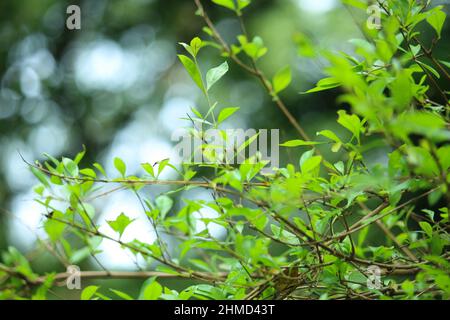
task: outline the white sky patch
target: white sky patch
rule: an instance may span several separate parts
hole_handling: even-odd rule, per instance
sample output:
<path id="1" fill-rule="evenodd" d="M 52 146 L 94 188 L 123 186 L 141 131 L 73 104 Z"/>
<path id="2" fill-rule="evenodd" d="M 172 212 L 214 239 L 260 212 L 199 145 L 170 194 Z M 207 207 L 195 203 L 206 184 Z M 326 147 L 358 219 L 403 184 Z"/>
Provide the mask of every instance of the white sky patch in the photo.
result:
<path id="1" fill-rule="evenodd" d="M 90 44 L 83 48 L 76 58 L 75 65 L 75 77 L 79 86 L 84 89 L 103 89 L 112 91 L 128 89 L 136 80 L 139 72 L 138 61 L 136 56 L 124 50 L 115 42 L 107 40 L 102 40 Z"/>
<path id="2" fill-rule="evenodd" d="M 41 91 L 41 83 L 38 75 L 35 70 L 29 67 L 26 67 L 22 69 L 20 77 L 20 84 L 21 90 L 24 95 L 28 97 L 37 97 L 40 95 Z"/>
<path id="3" fill-rule="evenodd" d="M 38 203 L 34 201 L 35 195 L 33 191 L 27 191 L 29 192 L 22 193 L 13 198 L 11 205 L 11 212 L 12 216 L 9 216 L 9 224 L 7 230 L 7 237 L 11 243 L 26 251 L 30 250 L 34 247 L 36 239 L 36 235 L 44 239 L 47 237 L 44 230 L 41 227 L 42 214 L 44 211 L 44 207 Z"/>
<path id="4" fill-rule="evenodd" d="M 168 99 L 164 104 L 162 109 L 159 114 L 159 121 L 165 128 L 171 132 L 179 128 L 192 126 L 190 125 L 192 124 L 189 120 L 185 120 L 181 118 L 188 118 L 187 115 L 188 114 L 192 115 L 192 110 L 191 112 L 190 107 L 194 105 L 193 101 L 184 98 L 178 97 L 174 97 Z"/>
<path id="5" fill-rule="evenodd" d="M 54 155 L 61 153 L 68 144 L 69 137 L 68 136 L 67 127 L 58 117 L 54 117 L 50 116 L 48 120 L 41 125 L 36 127 L 32 130 L 28 140 L 31 147 L 32 145 L 36 154 L 45 152 L 49 154 Z"/>
<path id="6" fill-rule="evenodd" d="M 46 79 L 51 76 L 55 69 L 56 63 L 54 59 L 52 54 L 46 49 L 41 49 L 33 53 L 29 56 L 22 62 L 23 66 L 29 67 L 33 69 L 38 75 L 42 79 Z"/>
<path id="7" fill-rule="evenodd" d="M 32 150 L 26 143 L 18 139 L 5 140 L 5 139 L 0 146 L 1 151 L 0 158 L 5 173 L 6 181 L 5 181 L 12 190 L 17 192 L 27 189 L 32 185 L 38 183 L 38 181 L 31 172 L 27 166 L 22 160 L 18 152 L 26 159 L 30 161 L 36 158 L 36 154 Z"/>
<path id="8" fill-rule="evenodd" d="M 294 1 L 300 9 L 300 10 L 318 14 L 327 12 L 335 8 L 338 4 L 336 0 L 294 0 Z"/>

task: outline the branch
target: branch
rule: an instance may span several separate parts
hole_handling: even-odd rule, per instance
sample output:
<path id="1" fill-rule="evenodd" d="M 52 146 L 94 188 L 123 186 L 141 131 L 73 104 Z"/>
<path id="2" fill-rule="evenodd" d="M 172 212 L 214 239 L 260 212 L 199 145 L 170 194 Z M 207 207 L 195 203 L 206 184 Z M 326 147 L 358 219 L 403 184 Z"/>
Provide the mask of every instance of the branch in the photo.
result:
<path id="1" fill-rule="evenodd" d="M 78 275 L 83 279 L 103 279 L 101 278 L 110 279 L 144 279 L 152 277 L 165 278 L 186 278 L 186 275 L 180 274 L 174 274 L 155 271 L 81 271 Z M 74 275 L 70 273 L 63 272 L 55 275 L 54 278 L 57 281 L 64 281 L 71 276 Z M 209 273 L 198 272 L 197 274 L 203 274 L 209 277 L 217 276 L 221 277 L 225 277 L 228 275 L 225 273 L 217 273 L 213 275 Z M 48 276 L 41 276 L 34 281 L 37 284 L 41 284 L 45 282 Z"/>
<path id="2" fill-rule="evenodd" d="M 275 102 L 277 106 L 296 130 L 303 139 L 307 141 L 311 140 L 302 127 L 297 121 L 290 111 L 289 111 L 284 103 L 273 90 L 272 86 L 267 78 L 264 74 L 256 65 L 253 59 L 253 66 L 248 66 L 243 62 L 233 53 L 228 45 L 217 30 L 209 17 L 205 11 L 202 4 L 200 0 L 194 0 L 196 5 L 199 10 L 200 14 L 209 28 L 212 32 L 213 37 L 219 44 L 222 48 L 222 50 L 226 52 L 232 60 L 245 70 L 260 80 L 263 86 L 269 94 L 273 97 Z"/>

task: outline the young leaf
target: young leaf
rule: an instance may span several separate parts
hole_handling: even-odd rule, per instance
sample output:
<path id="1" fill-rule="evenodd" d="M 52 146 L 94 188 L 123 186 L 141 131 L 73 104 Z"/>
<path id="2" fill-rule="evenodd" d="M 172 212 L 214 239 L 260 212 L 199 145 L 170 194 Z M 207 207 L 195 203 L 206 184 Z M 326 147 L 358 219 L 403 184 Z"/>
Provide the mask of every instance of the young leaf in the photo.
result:
<path id="1" fill-rule="evenodd" d="M 324 78 L 318 81 L 315 87 L 303 93 L 306 93 L 304 94 L 310 93 L 328 90 L 334 88 L 338 87 L 342 84 L 334 78 L 330 77 L 328 78 Z"/>
<path id="2" fill-rule="evenodd" d="M 211 69 L 207 72 L 206 77 L 207 90 L 209 91 L 214 84 L 223 77 L 228 70 L 228 65 L 226 61 L 217 67 Z"/>
<path id="3" fill-rule="evenodd" d="M 203 44 L 202 40 L 198 37 L 196 37 L 192 39 L 190 43 L 190 47 L 192 51 L 192 55 L 195 57 L 196 57 L 199 51 L 203 45 Z"/>
<path id="4" fill-rule="evenodd" d="M 422 221 L 418 223 L 422 229 L 427 235 L 430 239 L 432 237 L 433 231 L 432 227 L 431 226 L 428 222 Z"/>
<path id="5" fill-rule="evenodd" d="M 301 165 L 301 169 L 302 173 L 306 173 L 311 171 L 321 164 L 322 158 L 321 156 L 314 156 L 310 158 L 309 158 L 302 163 Z"/>
<path id="6" fill-rule="evenodd" d="M 83 146 L 83 150 L 77 154 L 75 158 L 74 157 L 74 162 L 78 165 L 80 162 L 84 157 L 86 153 L 86 148 L 84 144 Z"/>
<path id="7" fill-rule="evenodd" d="M 82 169 L 78 172 L 82 174 L 83 174 L 83 175 L 94 179 L 96 178 L 96 174 L 95 171 L 89 168 L 84 168 L 86 169 Z"/>
<path id="8" fill-rule="evenodd" d="M 74 177 L 77 176 L 78 176 L 79 171 L 78 166 L 76 162 L 68 158 L 63 158 L 63 163 L 65 168 L 70 175 Z"/>
<path id="9" fill-rule="evenodd" d="M 280 146 L 289 147 L 308 146 L 320 144 L 322 143 L 320 142 L 310 141 L 306 141 L 298 139 L 296 140 L 291 140 L 286 142 L 282 144 L 280 144 Z"/>
<path id="10" fill-rule="evenodd" d="M 125 293 L 118 290 L 112 289 L 110 288 L 109 290 L 116 294 L 119 297 L 125 300 L 133 300 L 133 298 L 129 295 Z"/>
<path id="11" fill-rule="evenodd" d="M 165 215 L 169 212 L 173 205 L 173 200 L 169 197 L 165 195 L 163 195 L 156 198 L 155 203 L 160 212 L 161 218 L 162 219 L 164 219 Z"/>
<path id="12" fill-rule="evenodd" d="M 119 172 L 124 178 L 126 171 L 126 166 L 122 159 L 121 159 L 117 157 L 115 158 L 114 159 L 114 165 L 115 167 Z"/>
<path id="13" fill-rule="evenodd" d="M 227 107 L 229 108 L 224 108 L 219 114 L 218 118 L 218 122 L 219 124 L 226 120 L 228 118 L 238 110 L 239 110 L 239 107 Z"/>
<path id="14" fill-rule="evenodd" d="M 251 4 L 251 0 L 237 0 L 238 8 L 239 11 L 243 9 L 249 5 Z"/>
<path id="15" fill-rule="evenodd" d="M 144 300 L 157 300 L 161 295 L 163 291 L 163 289 L 161 285 L 157 282 L 155 281 L 153 281 L 144 288 L 142 296 Z"/>
<path id="16" fill-rule="evenodd" d="M 323 130 L 319 132 L 318 131 L 317 135 L 321 135 L 330 139 L 336 142 L 341 142 L 340 138 L 333 132 L 330 130 Z"/>
<path id="17" fill-rule="evenodd" d="M 48 187 L 50 186 L 49 182 L 48 182 L 45 174 L 41 171 L 35 167 L 30 167 L 31 172 L 35 175 L 35 176 L 44 186 Z"/>
<path id="18" fill-rule="evenodd" d="M 158 172 L 157 177 L 159 177 L 159 176 L 163 171 L 165 167 L 169 164 L 169 159 L 164 159 L 158 162 Z"/>
<path id="19" fill-rule="evenodd" d="M 134 220 L 131 219 L 123 213 L 122 213 L 115 219 L 117 220 L 107 221 L 107 222 L 111 228 L 115 231 L 119 233 L 120 238 L 121 237 L 127 226 L 133 222 Z"/>
<path id="20" fill-rule="evenodd" d="M 284 67 L 284 68 L 277 72 L 273 79 L 273 89 L 275 93 L 276 94 L 282 91 L 286 88 L 288 87 L 291 82 L 291 78 L 292 78 L 291 74 L 291 70 L 289 66 Z"/>
<path id="21" fill-rule="evenodd" d="M 359 9 L 366 10 L 367 8 L 367 4 L 360 0 L 342 0 L 343 3 Z"/>
<path id="22" fill-rule="evenodd" d="M 100 287 L 92 285 L 83 289 L 82 293 L 81 294 L 81 300 L 89 300 L 92 298 L 99 288 Z"/>
<path id="23" fill-rule="evenodd" d="M 231 10 L 235 11 L 236 8 L 235 7 L 234 0 L 212 0 L 214 3 L 227 8 Z"/>
<path id="24" fill-rule="evenodd" d="M 154 169 L 152 165 L 148 163 L 143 163 L 145 164 L 141 164 L 142 168 L 154 178 L 155 178 L 155 176 Z"/>
<path id="25" fill-rule="evenodd" d="M 106 173 L 103 167 L 98 163 L 94 163 L 93 166 L 105 177 L 107 177 Z"/>
<path id="26" fill-rule="evenodd" d="M 67 225 L 63 223 L 56 220 L 51 219 L 47 219 L 44 224 L 44 229 L 48 235 L 51 241 L 55 242 L 60 239 L 60 238 L 64 231 L 66 226 Z M 52 217 L 59 219 L 63 219 L 64 218 L 64 214 L 62 212 L 58 211 L 53 211 Z"/>
<path id="27" fill-rule="evenodd" d="M 191 46 L 190 45 L 183 42 L 179 42 L 180 45 L 184 47 L 184 48 L 191 56 L 195 58 L 195 55 L 193 50 Z"/>
<path id="28" fill-rule="evenodd" d="M 178 55 L 179 58 L 186 70 L 193 80 L 202 91 L 205 91 L 202 80 L 200 72 L 197 67 L 197 66 L 193 60 L 184 55 Z"/>
<path id="29" fill-rule="evenodd" d="M 357 139 L 359 143 L 360 140 L 360 134 L 362 130 L 362 125 L 361 121 L 357 115 L 353 114 L 349 115 L 343 110 L 339 110 L 338 113 L 339 117 L 338 119 L 338 123 L 353 133 L 353 134 Z"/>
<path id="30" fill-rule="evenodd" d="M 238 38 L 238 39 L 245 53 L 250 57 L 256 60 L 263 56 L 267 53 L 268 49 L 264 46 L 264 43 L 262 38 L 257 36 L 253 38 L 252 42 L 249 43 L 246 37 L 242 35 L 241 34 Z"/>
<path id="31" fill-rule="evenodd" d="M 439 6 L 430 11 L 430 15 L 426 18 L 426 21 L 433 27 L 437 34 L 439 38 L 441 37 L 441 33 L 446 17 L 446 16 L 445 12 L 441 11 L 442 6 Z"/>

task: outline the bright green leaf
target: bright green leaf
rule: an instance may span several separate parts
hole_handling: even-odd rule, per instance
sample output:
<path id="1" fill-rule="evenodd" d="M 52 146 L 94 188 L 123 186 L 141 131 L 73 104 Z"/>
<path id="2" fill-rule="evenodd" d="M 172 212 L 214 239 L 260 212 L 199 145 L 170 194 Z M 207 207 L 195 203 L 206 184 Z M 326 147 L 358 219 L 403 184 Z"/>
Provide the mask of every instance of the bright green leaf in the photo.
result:
<path id="1" fill-rule="evenodd" d="M 226 120 L 228 118 L 232 115 L 237 111 L 239 110 L 239 107 L 229 107 L 221 110 L 218 117 L 218 122 L 219 124 Z"/>
<path id="2" fill-rule="evenodd" d="M 228 65 L 226 61 L 217 67 L 213 68 L 208 71 L 206 76 L 207 90 L 209 91 L 216 82 L 225 75 L 228 70 Z"/>
<path id="3" fill-rule="evenodd" d="M 284 68 L 277 72 L 273 79 L 273 89 L 275 94 L 276 94 L 282 91 L 286 88 L 288 87 L 291 82 L 292 77 L 291 72 L 291 70 L 289 66 L 284 67 Z"/>
<path id="4" fill-rule="evenodd" d="M 123 177 L 125 176 L 126 172 L 126 166 L 122 159 L 121 159 L 117 157 L 115 158 L 114 159 L 114 165 L 115 167 L 119 172 L 122 176 Z"/>
<path id="5" fill-rule="evenodd" d="M 131 219 L 123 213 L 122 213 L 115 219 L 117 220 L 107 221 L 107 222 L 114 231 L 118 232 L 121 237 L 123 233 L 128 225 L 132 223 L 134 220 Z"/>

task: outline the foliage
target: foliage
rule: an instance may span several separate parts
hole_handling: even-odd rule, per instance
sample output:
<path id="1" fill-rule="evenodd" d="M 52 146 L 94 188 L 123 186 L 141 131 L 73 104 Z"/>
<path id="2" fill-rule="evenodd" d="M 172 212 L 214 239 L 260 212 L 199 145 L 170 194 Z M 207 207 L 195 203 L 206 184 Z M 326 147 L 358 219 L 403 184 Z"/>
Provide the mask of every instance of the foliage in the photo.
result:
<path id="1" fill-rule="evenodd" d="M 48 157 L 48 162 L 29 164 L 40 183 L 35 189 L 38 202 L 46 209 L 44 225 L 52 249 L 63 261 L 76 262 L 98 254 L 101 241 L 114 241 L 133 256 L 144 259 L 152 272 L 135 271 L 147 279 L 142 286 L 139 299 L 450 299 L 449 229 L 450 183 L 450 142 L 448 92 L 440 87 L 438 80 L 449 83 L 448 62 L 438 60 L 432 53 L 438 42 L 446 16 L 441 7 L 430 8 L 421 2 L 389 0 L 379 4 L 382 10 L 382 30 L 363 29 L 366 39 L 353 39 L 355 55 L 331 52 L 320 53 L 330 62 L 324 71 L 328 74 L 307 94 L 339 87 L 342 92 L 338 101 L 346 109 L 337 113 L 337 123 L 347 130 L 347 136 L 319 127 L 315 140 L 311 140 L 287 109 L 280 95 L 292 82 L 292 73 L 289 66 L 282 67 L 270 81 L 256 63 L 268 52 L 261 37 L 248 35 L 241 16 L 251 1 L 212 0 L 216 4 L 231 10 L 241 22 L 242 32 L 231 47 L 223 40 L 200 2 L 196 0 L 199 14 L 206 23 L 204 30 L 210 41 L 195 37 L 189 44 L 181 43 L 187 54 L 179 54 L 179 60 L 205 97 L 209 110 L 205 115 L 193 107 L 189 119 L 192 123 L 191 134 L 204 140 L 201 151 L 210 163 L 185 163 L 179 168 L 166 159 L 154 165 L 142 164 L 144 174 L 140 176 L 127 175 L 125 163 L 120 158 L 113 159 L 117 173 L 106 173 L 99 163 L 86 168 L 80 166 L 85 149 L 73 159 Z M 205 128 L 215 128 L 228 137 L 221 124 L 239 110 L 229 106 L 217 112 L 218 102 L 212 102 L 210 92 L 229 68 L 240 67 L 259 79 L 282 113 L 299 133 L 301 139 L 286 141 L 282 146 L 298 155 L 298 163 L 289 163 L 271 173 L 261 172 L 268 163 L 251 158 L 238 166 L 227 161 L 220 149 L 203 138 Z M 154 243 L 121 240 L 132 220 L 125 211 L 108 224 L 117 234 L 116 239 L 99 231 L 95 210 L 90 202 L 96 198 L 110 195 L 110 191 L 99 192 L 106 185 L 116 185 L 136 195 L 145 213 L 158 236 Z M 0 271 L 1 298 L 44 298 L 46 290 L 52 286 L 55 274 L 36 275 L 26 258 L 13 248 L 3 255 Z M 198 62 L 202 49 L 208 46 L 218 49 L 220 55 L 228 61 L 203 73 Z M 127 293 L 88 285 L 81 293 L 81 299 L 132 298 Z M 208 189 L 213 195 L 213 201 L 185 199 L 181 209 L 177 211 L 173 198 L 176 194 L 194 188 Z M 163 277 L 193 278 L 196 283 L 178 292 L 160 283 Z M 154 199 L 142 195 L 144 188 L 161 184 L 178 187 Z M 367 284 L 371 279 L 366 269 L 375 266 L 381 271 L 381 287 L 369 288 Z M 367 153 L 376 150 L 388 155 L 385 163 L 366 163 Z M 427 26 L 434 30 L 436 37 L 429 46 L 421 42 L 421 29 Z M 179 180 L 162 180 L 158 177 L 166 170 L 175 170 Z M 224 237 L 211 234 L 211 225 L 221 226 L 227 231 Z M 212 209 L 218 215 L 208 218 L 194 214 L 205 208 Z M 367 4 L 362 1 L 344 1 L 366 11 Z M 250 137 L 237 150 L 245 150 L 255 137 Z M 432 90 L 437 92 L 438 102 L 429 97 Z M 330 153 L 338 157 L 339 161 L 328 160 Z M 198 221 L 204 222 L 205 228 L 198 228 Z M 112 279 L 121 273 L 110 273 Z"/>

